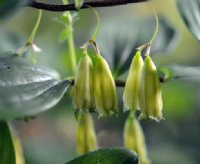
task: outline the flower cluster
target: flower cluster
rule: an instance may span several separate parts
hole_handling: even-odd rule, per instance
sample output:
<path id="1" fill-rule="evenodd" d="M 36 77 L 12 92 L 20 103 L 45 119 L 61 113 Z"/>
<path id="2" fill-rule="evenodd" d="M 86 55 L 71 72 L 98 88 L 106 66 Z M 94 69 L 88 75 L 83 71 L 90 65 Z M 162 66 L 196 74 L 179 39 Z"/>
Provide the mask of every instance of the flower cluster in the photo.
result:
<path id="1" fill-rule="evenodd" d="M 138 119 L 152 119 L 158 121 L 163 120 L 162 113 L 162 108 L 163 108 L 161 91 L 159 78 L 157 69 L 149 54 L 147 53 L 145 57 L 145 62 L 141 55 L 141 50 L 138 50 L 136 54 L 133 59 L 126 82 L 125 87 L 123 98 L 125 110 L 130 110 L 129 116 L 125 122 L 124 133 L 124 146 L 128 148 L 136 151 L 139 155 L 141 164 L 149 164 L 150 162 L 148 158 L 146 147 L 144 134 L 139 121 L 135 117 L 135 111 L 139 109 L 141 113 Z M 149 49 L 146 51 L 149 52 L 151 50 Z"/>
<path id="2" fill-rule="evenodd" d="M 96 108 L 100 115 L 100 117 L 104 117 L 109 116 L 113 114 L 118 114 L 118 101 L 116 88 L 114 79 L 107 63 L 105 59 L 99 54 L 98 53 L 95 57 L 95 63 L 94 65 L 92 61 L 86 50 L 84 50 L 83 54 L 80 59 L 78 65 L 75 82 L 74 89 L 74 101 L 75 107 L 79 110 L 88 111 L 94 111 Z"/>
<path id="3" fill-rule="evenodd" d="M 84 49 L 81 57 L 78 64 L 74 86 L 73 95 L 74 101 L 74 105 L 78 114 L 77 123 L 77 151 L 79 154 L 83 154 L 93 150 L 97 148 L 96 134 L 95 133 L 92 117 L 90 113 L 97 110 L 101 117 L 105 117 L 109 116 L 113 114 L 118 114 L 118 101 L 116 88 L 114 79 L 107 63 L 105 59 L 100 55 L 99 50 L 98 50 L 93 63 L 87 51 L 87 44 Z"/>
<path id="4" fill-rule="evenodd" d="M 86 50 L 90 44 L 89 41 L 85 46 L 81 57 L 78 64 L 74 86 L 74 104 L 78 114 L 78 118 L 77 120 L 78 124 L 77 139 L 78 153 L 82 154 L 95 149 L 97 145 L 96 137 L 92 117 L 90 113 L 96 111 L 99 113 L 100 117 L 105 117 L 120 113 L 118 112 L 118 100 L 115 82 L 109 67 L 105 59 L 100 54 L 98 47 L 95 42 L 96 54 L 93 61 Z M 149 164 L 150 162 L 148 158 L 145 141 L 145 138 L 140 123 L 135 116 L 136 110 L 140 110 L 140 114 L 139 119 L 152 119 L 158 121 L 162 120 L 162 99 L 160 83 L 157 69 L 148 52 L 143 60 L 141 53 L 142 49 L 139 49 L 133 58 L 125 85 L 123 96 L 124 106 L 125 111 L 130 110 L 129 116 L 126 121 L 124 129 L 124 143 L 125 147 L 135 150 L 140 157 L 141 164 Z"/>
<path id="5" fill-rule="evenodd" d="M 153 119 L 159 122 L 162 118 L 162 108 L 163 108 L 161 91 L 159 78 L 157 69 L 149 54 L 146 55 L 145 61 L 144 63 L 139 50 L 134 57 L 131 65 L 126 83 L 123 97 L 125 109 L 128 109 L 132 111 L 140 110 L 141 112 L 140 119 Z"/>

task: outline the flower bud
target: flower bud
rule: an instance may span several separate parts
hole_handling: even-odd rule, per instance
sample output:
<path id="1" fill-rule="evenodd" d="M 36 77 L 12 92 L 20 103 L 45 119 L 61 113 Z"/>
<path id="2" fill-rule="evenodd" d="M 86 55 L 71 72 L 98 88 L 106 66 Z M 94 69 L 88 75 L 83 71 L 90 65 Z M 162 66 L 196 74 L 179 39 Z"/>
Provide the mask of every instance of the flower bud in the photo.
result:
<path id="1" fill-rule="evenodd" d="M 128 77 L 125 86 L 124 95 L 123 93 L 123 98 L 125 110 L 129 110 L 134 111 L 139 108 L 139 90 L 141 74 L 144 62 L 141 56 L 141 52 L 139 50 L 134 57 L 132 61 L 131 68 L 130 66 Z"/>
<path id="2" fill-rule="evenodd" d="M 94 70 L 92 62 L 89 56 L 86 52 L 84 52 L 78 64 L 75 81 L 74 88 L 74 103 L 76 108 L 79 109 L 86 110 L 94 108 L 95 104 L 94 103 L 94 97 L 93 78 L 93 74 Z"/>
<path id="3" fill-rule="evenodd" d="M 97 144 L 95 131 L 94 129 L 93 120 L 91 114 L 87 112 L 79 112 L 77 120 L 78 123 L 77 128 L 77 151 L 79 155 L 83 154 L 96 149 L 97 148 Z"/>
<path id="4" fill-rule="evenodd" d="M 114 79 L 113 78 L 112 74 L 106 61 L 102 56 L 98 55 L 97 54 L 96 60 L 94 78 L 94 91 L 95 101 L 96 107 L 99 113 L 100 113 L 100 117 L 104 117 L 112 115 L 114 113 L 118 113 L 118 101 L 116 88 Z"/>
<path id="5" fill-rule="evenodd" d="M 149 55 L 148 55 L 145 60 L 144 69 L 143 67 L 142 76 L 143 83 L 141 83 L 140 89 L 140 104 L 141 112 L 140 119 L 153 119 L 157 121 L 161 121 L 159 120 L 163 119 L 162 114 L 162 110 L 163 106 L 162 99 L 160 83 L 158 75 L 158 72 L 154 63 L 150 57 Z"/>
<path id="6" fill-rule="evenodd" d="M 134 112 L 131 112 L 125 123 L 124 134 L 124 145 L 125 147 L 133 150 L 139 155 L 140 159 L 140 163 L 143 164 L 149 164 L 150 162 L 148 158 L 146 146 L 145 142 L 145 138 L 143 132 L 143 131 L 140 124 L 136 118 L 135 117 Z"/>
<path id="7" fill-rule="evenodd" d="M 75 7 L 76 9 L 80 9 L 82 6 L 84 2 L 84 0 L 75 0 Z"/>

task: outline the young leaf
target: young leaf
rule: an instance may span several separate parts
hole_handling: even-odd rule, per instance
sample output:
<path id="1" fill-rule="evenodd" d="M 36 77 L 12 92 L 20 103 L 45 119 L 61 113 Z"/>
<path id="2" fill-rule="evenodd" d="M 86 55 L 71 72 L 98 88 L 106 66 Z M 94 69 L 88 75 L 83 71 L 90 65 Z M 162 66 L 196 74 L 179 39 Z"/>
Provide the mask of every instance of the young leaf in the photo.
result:
<path id="1" fill-rule="evenodd" d="M 33 65 L 27 62 L 23 59 L 15 56 L 11 56 L 9 57 L 0 57 L 0 120 L 5 120 L 25 117 L 32 116 L 49 109 L 56 105 L 60 100 L 69 86 L 68 82 L 64 80 L 59 80 L 59 75 L 55 71 Z"/>
<path id="2" fill-rule="evenodd" d="M 3 164 L 14 164 L 16 163 L 15 154 L 14 145 L 12 140 L 12 136 L 8 125 L 6 122 L 0 122 L 0 163 Z"/>
<path id="3" fill-rule="evenodd" d="M 76 9 L 80 9 L 82 6 L 84 2 L 84 0 L 75 0 L 75 5 Z"/>
<path id="4" fill-rule="evenodd" d="M 163 67 L 159 67 L 158 71 L 159 75 L 159 77 L 162 77 L 163 81 L 167 81 L 175 77 L 174 73 L 169 69 L 167 67 L 161 66 Z"/>
<path id="5" fill-rule="evenodd" d="M 72 160 L 66 163 L 67 164 L 104 164 L 139 164 L 139 160 L 137 154 L 133 151 L 128 149 L 122 148 L 102 148 L 104 149 L 99 149 L 95 151 L 91 152 L 90 152 Z"/>
<path id="6" fill-rule="evenodd" d="M 70 32 L 69 27 L 67 27 L 62 31 L 61 32 L 58 37 L 59 42 L 61 42 L 61 43 L 67 40 L 68 37 Z"/>

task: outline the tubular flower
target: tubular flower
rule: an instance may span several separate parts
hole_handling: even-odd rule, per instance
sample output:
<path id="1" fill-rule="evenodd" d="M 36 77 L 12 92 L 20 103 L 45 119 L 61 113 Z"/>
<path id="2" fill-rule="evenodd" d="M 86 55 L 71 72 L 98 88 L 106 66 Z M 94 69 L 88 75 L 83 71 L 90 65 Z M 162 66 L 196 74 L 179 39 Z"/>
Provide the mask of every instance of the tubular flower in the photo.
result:
<path id="1" fill-rule="evenodd" d="M 77 151 L 79 155 L 83 154 L 96 149 L 97 148 L 97 144 L 95 131 L 94 129 L 93 120 L 91 114 L 87 112 L 79 112 L 77 120 L 78 124 L 77 125 Z"/>
<path id="2" fill-rule="evenodd" d="M 142 73 L 142 81 L 140 88 L 140 104 L 141 112 L 140 119 L 153 119 L 157 121 L 160 121 L 162 118 L 163 120 L 162 114 L 162 110 L 163 106 L 162 99 L 160 83 L 157 70 L 155 65 L 149 55 L 147 55 Z"/>
<path id="3" fill-rule="evenodd" d="M 129 115 L 129 116 L 125 123 L 124 134 L 124 146 L 127 148 L 134 150 L 139 155 L 140 159 L 140 163 L 143 164 L 149 164 L 150 162 L 148 158 L 146 146 L 145 141 L 145 139 L 142 128 L 140 124 L 136 118 L 135 117 L 134 112 L 131 112 Z"/>
<path id="4" fill-rule="evenodd" d="M 134 57 L 132 61 L 131 68 L 130 66 L 128 77 L 125 86 L 124 95 L 123 93 L 123 98 L 125 110 L 129 110 L 134 111 L 139 108 L 139 91 L 140 81 L 143 65 L 144 64 L 143 60 L 141 56 L 141 52 L 139 50 Z"/>
<path id="5" fill-rule="evenodd" d="M 112 115 L 114 113 L 118 113 L 118 101 L 116 88 L 114 80 L 112 76 L 112 74 L 107 63 L 103 57 L 99 55 L 97 55 L 96 60 L 94 78 L 94 91 L 95 101 L 96 107 L 99 113 L 100 113 L 100 117 L 104 117 Z"/>
<path id="6" fill-rule="evenodd" d="M 94 103 L 94 96 L 93 91 L 94 93 L 93 82 L 93 76 L 94 70 L 92 62 L 87 52 L 83 52 L 83 54 L 78 64 L 75 81 L 74 90 L 74 104 L 77 109 L 88 110 L 94 109 L 95 104 Z"/>

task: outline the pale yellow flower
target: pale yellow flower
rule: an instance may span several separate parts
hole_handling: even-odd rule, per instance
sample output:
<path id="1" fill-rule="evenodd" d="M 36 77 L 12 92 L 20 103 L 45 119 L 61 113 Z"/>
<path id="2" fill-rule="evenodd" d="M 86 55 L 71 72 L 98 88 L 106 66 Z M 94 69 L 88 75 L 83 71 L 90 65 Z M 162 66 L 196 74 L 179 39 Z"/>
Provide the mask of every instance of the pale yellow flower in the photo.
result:
<path id="1" fill-rule="evenodd" d="M 113 78 L 112 74 L 106 61 L 102 56 L 98 55 L 97 54 L 95 66 L 94 81 L 94 92 L 96 108 L 100 114 L 100 118 L 101 116 L 103 117 L 112 115 L 114 113 L 118 113 L 118 101 L 116 88 L 114 79 Z"/>
<path id="2" fill-rule="evenodd" d="M 135 117 L 134 112 L 131 112 L 125 123 L 124 134 L 124 145 L 125 147 L 133 150 L 139 155 L 140 159 L 140 163 L 143 164 L 149 164 L 150 162 L 148 158 L 146 146 L 145 141 L 145 139 L 142 128 L 140 124 L 136 118 Z"/>
<path id="3" fill-rule="evenodd" d="M 162 113 L 162 109 L 163 107 L 161 90 L 159 78 L 157 69 L 154 63 L 149 55 L 147 55 L 143 69 L 142 73 L 142 77 L 140 89 L 140 99 L 139 99 L 141 111 L 140 119 L 153 119 L 157 121 L 160 121 L 162 118 L 163 120 Z"/>
<path id="4" fill-rule="evenodd" d="M 76 73 L 76 75 L 74 87 L 74 104 L 77 109 L 82 110 L 89 110 L 94 108 L 95 107 L 94 96 L 93 78 L 95 77 L 93 75 L 94 71 L 93 64 L 87 52 L 84 52 L 79 61 Z"/>
<path id="5" fill-rule="evenodd" d="M 91 114 L 87 112 L 80 112 L 78 113 L 77 124 L 77 151 L 79 155 L 83 154 L 96 149 L 97 148 L 97 144 L 96 135 L 93 123 L 93 120 Z"/>
<path id="6" fill-rule="evenodd" d="M 139 50 L 134 57 L 132 61 L 131 67 L 130 67 L 128 76 L 126 82 L 125 88 L 123 96 L 124 105 L 124 109 L 127 110 L 135 111 L 135 110 L 139 109 L 139 89 L 141 76 L 143 65 L 144 64 L 143 60 L 141 56 L 141 52 Z"/>

